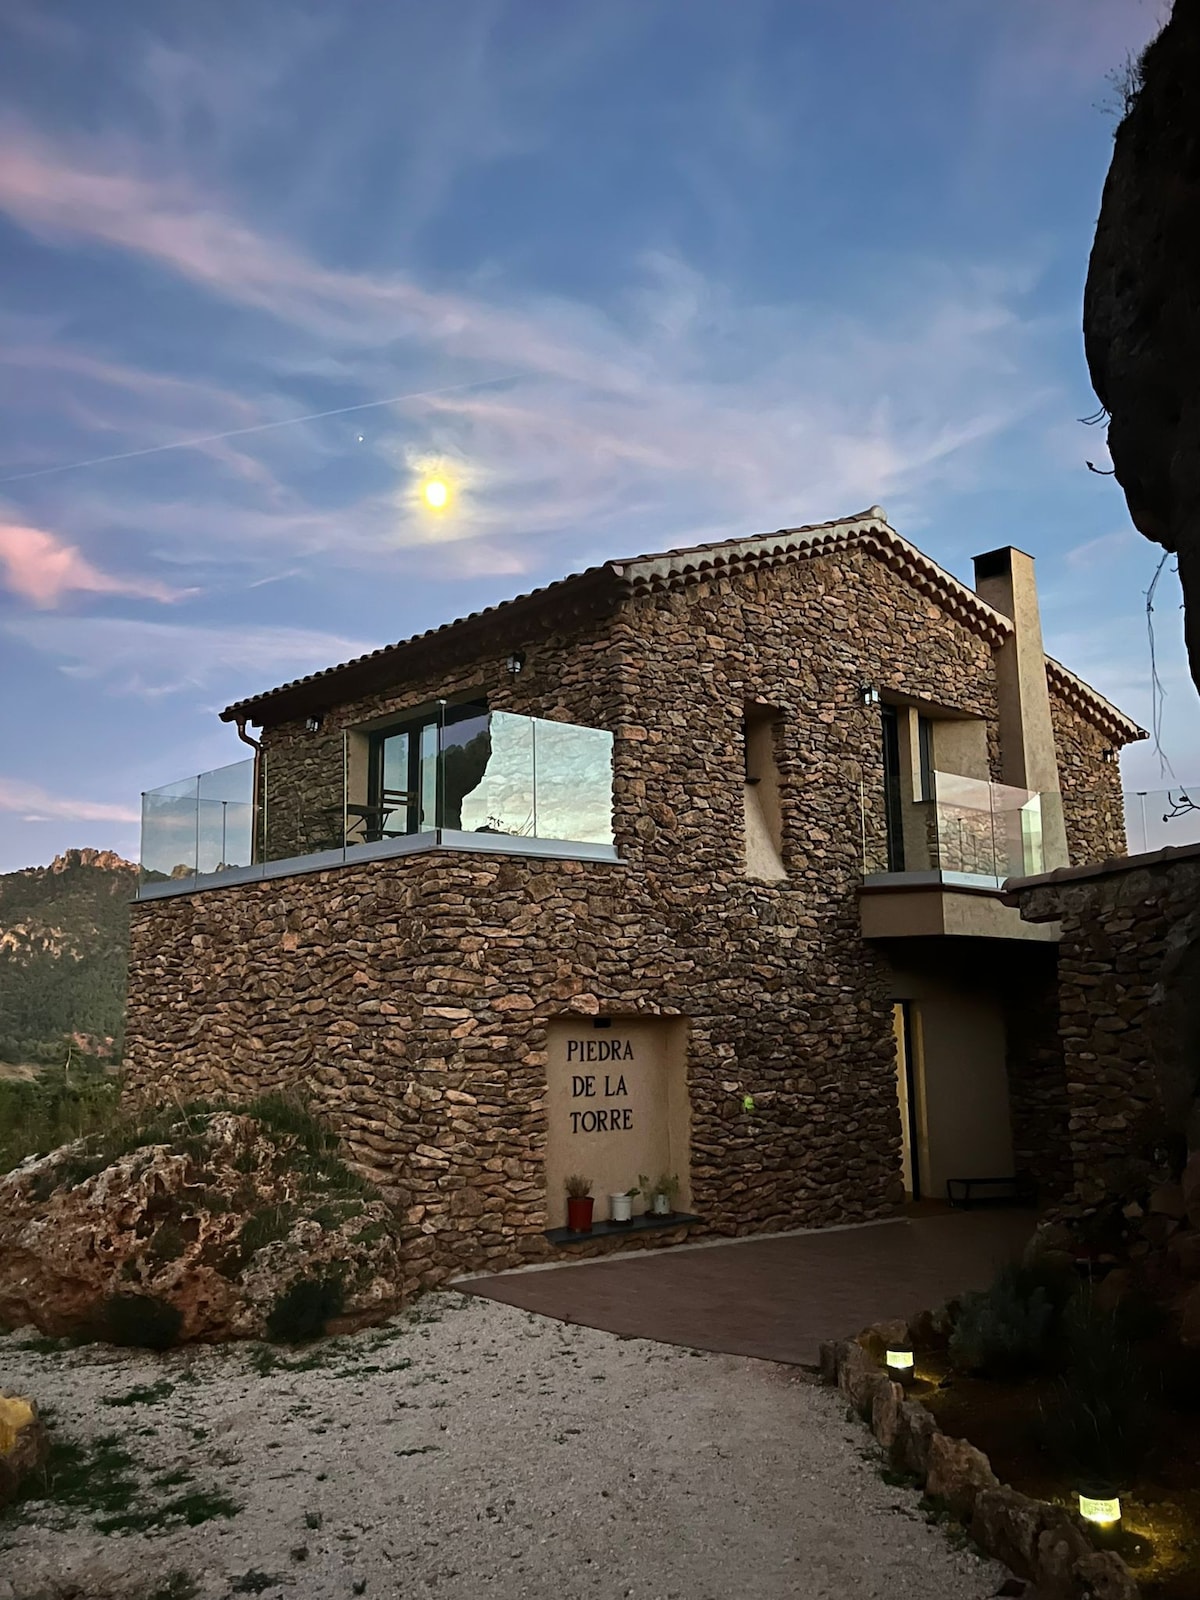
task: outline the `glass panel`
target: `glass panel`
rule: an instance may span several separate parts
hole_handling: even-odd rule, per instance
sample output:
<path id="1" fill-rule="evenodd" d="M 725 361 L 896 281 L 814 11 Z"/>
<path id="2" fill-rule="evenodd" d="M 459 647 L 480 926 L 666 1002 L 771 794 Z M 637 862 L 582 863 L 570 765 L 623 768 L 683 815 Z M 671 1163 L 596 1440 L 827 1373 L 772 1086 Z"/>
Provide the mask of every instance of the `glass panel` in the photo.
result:
<path id="1" fill-rule="evenodd" d="M 379 792 L 370 800 L 347 803 L 347 843 L 373 843 L 385 838 L 401 836 L 408 831 L 411 802 L 410 778 L 411 730 L 404 730 L 385 737 L 378 752 L 379 772 Z"/>
<path id="2" fill-rule="evenodd" d="M 198 870 L 202 874 L 249 866 L 253 859 L 254 808 L 253 803 L 254 762 L 253 758 L 199 775 L 197 849 Z"/>
<path id="3" fill-rule="evenodd" d="M 458 813 L 462 830 L 497 833 L 528 837 L 534 833 L 534 759 L 532 719 L 498 711 L 488 717 L 490 728 L 478 732 L 473 738 L 485 737 L 488 746 L 483 773 L 468 789 L 464 787 Z M 474 745 L 470 762 L 476 762 L 485 745 Z M 460 746 L 464 765 L 471 743 Z M 446 827 L 451 827 L 452 809 L 448 803 Z M 474 765 L 463 767 L 468 778 L 473 774 Z"/>
<path id="4" fill-rule="evenodd" d="M 1178 846 L 1200 842 L 1200 784 L 1194 788 L 1180 787 L 1156 791 L 1126 791 L 1124 795 L 1125 821 L 1129 853 L 1136 854 L 1158 851 L 1168 846 Z"/>
<path id="5" fill-rule="evenodd" d="M 993 834 L 995 850 L 992 872 L 1002 878 L 1025 876 L 1041 871 L 1041 798 L 1026 790 L 999 784 L 990 784 L 993 812 Z M 1035 838 L 1037 847 L 1035 855 L 1029 847 Z"/>
<path id="6" fill-rule="evenodd" d="M 143 793 L 142 800 L 140 867 L 140 882 L 156 882 L 190 877 L 195 874 L 197 857 L 197 813 L 200 779 L 195 776 Z"/>
<path id="7" fill-rule="evenodd" d="M 940 870 L 993 877 L 997 875 L 997 842 L 991 790 L 993 786 L 987 782 L 938 771 L 935 775 L 935 805 L 936 865 Z"/>
<path id="8" fill-rule="evenodd" d="M 436 824 L 455 831 L 470 826 L 463 821 L 464 813 L 473 814 L 471 802 L 485 779 L 493 753 L 492 720 L 487 711 L 481 709 L 459 717 L 442 729 L 441 796 L 441 814 Z M 434 805 L 425 803 L 426 814 L 432 819 L 435 815 Z M 423 764 L 423 795 L 425 769 Z"/>
<path id="9" fill-rule="evenodd" d="M 142 796 L 141 882 L 157 882 L 182 879 L 249 865 L 253 858 L 254 807 L 253 802 L 254 762 L 252 758 L 161 787 Z"/>
<path id="10" fill-rule="evenodd" d="M 612 809 L 612 765 L 613 735 L 607 731 L 540 719 L 534 721 L 535 793 L 534 833 L 541 838 L 611 845 L 613 838 Z"/>

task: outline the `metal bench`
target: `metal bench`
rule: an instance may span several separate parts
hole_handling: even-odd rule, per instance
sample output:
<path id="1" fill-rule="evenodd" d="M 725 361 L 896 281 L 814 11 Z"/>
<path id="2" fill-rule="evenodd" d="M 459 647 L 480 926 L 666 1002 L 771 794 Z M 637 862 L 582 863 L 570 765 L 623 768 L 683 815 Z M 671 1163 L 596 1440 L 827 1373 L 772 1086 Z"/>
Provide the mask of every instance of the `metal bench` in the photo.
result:
<path id="1" fill-rule="evenodd" d="M 1013 1205 L 1033 1208 L 1037 1203 L 1037 1186 L 1033 1179 L 1023 1173 L 1005 1177 L 950 1178 L 946 1183 L 947 1200 L 951 1206 L 966 1210 L 975 1205 Z"/>

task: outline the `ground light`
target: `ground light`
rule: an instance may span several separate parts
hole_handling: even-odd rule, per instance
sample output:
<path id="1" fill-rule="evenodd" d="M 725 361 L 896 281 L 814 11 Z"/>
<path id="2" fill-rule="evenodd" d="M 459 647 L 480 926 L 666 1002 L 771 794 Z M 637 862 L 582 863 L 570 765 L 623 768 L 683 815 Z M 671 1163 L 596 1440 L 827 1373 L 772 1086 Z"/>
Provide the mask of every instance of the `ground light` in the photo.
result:
<path id="1" fill-rule="evenodd" d="M 1080 1492 L 1078 1496 L 1079 1511 L 1083 1519 L 1104 1529 L 1113 1529 L 1120 1523 L 1121 1517 L 1120 1499 L 1115 1496 L 1109 1497 L 1093 1497 Z"/>
<path id="2" fill-rule="evenodd" d="M 912 1375 L 914 1364 L 914 1356 L 912 1350 L 894 1350 L 888 1349 L 886 1353 L 886 1365 L 893 1380 L 901 1382 L 907 1381 Z"/>

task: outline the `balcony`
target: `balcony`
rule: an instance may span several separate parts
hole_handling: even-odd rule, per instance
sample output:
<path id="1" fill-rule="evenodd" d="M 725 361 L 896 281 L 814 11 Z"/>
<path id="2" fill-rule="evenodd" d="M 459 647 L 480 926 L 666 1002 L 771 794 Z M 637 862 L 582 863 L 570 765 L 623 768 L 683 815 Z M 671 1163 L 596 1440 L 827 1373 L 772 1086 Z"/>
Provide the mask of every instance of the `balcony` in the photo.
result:
<path id="1" fill-rule="evenodd" d="M 612 735 L 608 731 L 477 708 L 460 709 L 456 720 L 434 720 L 400 732 L 350 729 L 329 735 L 315 729 L 308 742 L 267 748 L 259 755 L 143 794 L 139 898 L 148 899 L 445 848 L 615 862 L 612 822 Z"/>
<path id="2" fill-rule="evenodd" d="M 911 799 L 888 785 L 873 793 L 863 784 L 859 792 L 864 876 L 860 897 L 863 936 L 870 938 L 952 936 L 1053 940 L 1057 930 L 1026 924 L 999 900 L 999 892 L 1008 877 L 1033 875 L 1046 869 L 1043 828 L 1047 806 L 1061 807 L 1061 797 L 937 771 L 928 775 L 929 799 Z"/>

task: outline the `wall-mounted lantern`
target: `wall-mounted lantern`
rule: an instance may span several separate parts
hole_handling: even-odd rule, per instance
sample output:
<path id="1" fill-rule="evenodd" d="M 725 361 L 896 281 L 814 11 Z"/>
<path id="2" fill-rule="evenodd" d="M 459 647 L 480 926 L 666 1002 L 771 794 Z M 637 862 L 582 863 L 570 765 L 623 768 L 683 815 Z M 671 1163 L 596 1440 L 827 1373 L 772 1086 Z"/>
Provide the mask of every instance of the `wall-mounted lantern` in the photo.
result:
<path id="1" fill-rule="evenodd" d="M 866 707 L 878 706 L 881 702 L 881 697 L 879 689 L 875 685 L 863 683 L 859 689 L 859 696 L 861 704 Z"/>
<path id="2" fill-rule="evenodd" d="M 505 664 L 508 672 L 514 678 L 520 675 L 525 665 L 525 656 L 523 652 L 515 651 L 508 656 Z"/>
<path id="3" fill-rule="evenodd" d="M 1102 759 L 1106 765 L 1116 765 L 1119 760 L 1119 753 L 1115 748 L 1107 747 L 1102 751 Z"/>
<path id="4" fill-rule="evenodd" d="M 319 714 L 312 714 L 307 717 L 305 725 L 307 733 L 316 734 L 321 728 L 323 724 L 323 717 Z"/>

